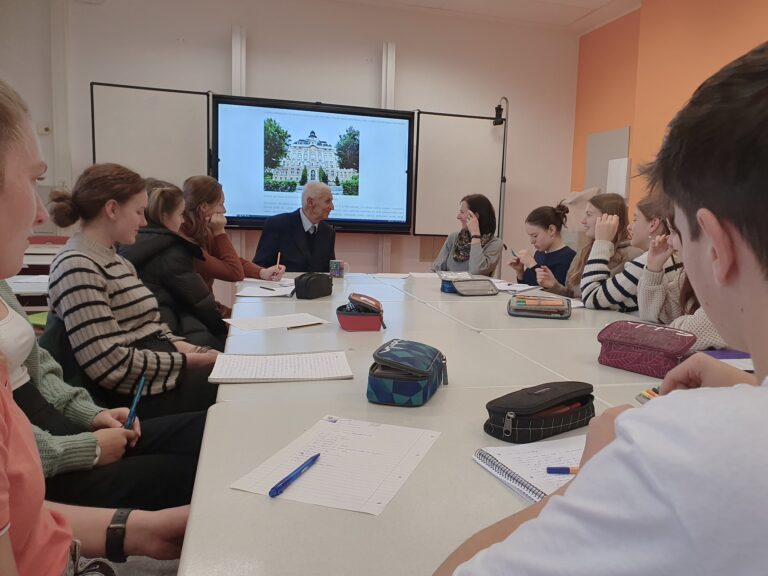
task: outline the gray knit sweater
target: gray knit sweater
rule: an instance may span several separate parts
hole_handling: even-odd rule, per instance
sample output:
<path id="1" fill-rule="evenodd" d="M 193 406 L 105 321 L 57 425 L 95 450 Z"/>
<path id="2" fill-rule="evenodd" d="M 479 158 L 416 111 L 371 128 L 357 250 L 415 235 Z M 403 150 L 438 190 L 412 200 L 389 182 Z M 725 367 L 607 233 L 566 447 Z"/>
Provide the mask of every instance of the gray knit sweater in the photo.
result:
<path id="1" fill-rule="evenodd" d="M 45 349 L 40 348 L 36 341 L 24 364 L 29 372 L 30 381 L 25 386 L 33 385 L 38 388 L 42 395 L 59 412 L 70 421 L 82 428 L 85 432 L 68 436 L 54 436 L 33 425 L 37 445 L 40 455 L 45 477 L 51 477 L 67 471 L 92 468 L 95 460 L 97 443 L 95 435 L 88 431 L 95 416 L 104 409 L 94 404 L 86 390 L 70 386 L 64 382 L 61 368 Z M 26 314 L 8 285 L 5 281 L 0 281 L 0 298 L 10 307 L 26 319 Z"/>
<path id="2" fill-rule="evenodd" d="M 453 257 L 454 247 L 460 232 L 453 232 L 447 238 L 432 267 L 432 271 L 465 271 L 477 275 L 492 276 L 500 260 L 503 248 L 503 242 L 497 237 L 492 237 L 484 247 L 480 243 L 471 244 L 469 260 L 462 262 L 458 262 Z"/>
<path id="3" fill-rule="evenodd" d="M 175 352 L 158 352 L 134 348 L 132 344 L 141 339 L 154 335 L 172 342 L 183 339 L 172 334 L 167 326 L 161 322 L 156 298 L 138 278 L 134 268 L 127 260 L 116 254 L 115 250 L 88 239 L 82 234 L 74 234 L 58 254 L 51 265 L 49 284 L 50 309 L 63 321 L 75 358 L 88 377 L 96 384 L 123 394 L 132 394 L 143 372 L 146 379 L 145 393 L 153 395 L 175 388 L 177 379 L 185 364 L 185 355 Z"/>

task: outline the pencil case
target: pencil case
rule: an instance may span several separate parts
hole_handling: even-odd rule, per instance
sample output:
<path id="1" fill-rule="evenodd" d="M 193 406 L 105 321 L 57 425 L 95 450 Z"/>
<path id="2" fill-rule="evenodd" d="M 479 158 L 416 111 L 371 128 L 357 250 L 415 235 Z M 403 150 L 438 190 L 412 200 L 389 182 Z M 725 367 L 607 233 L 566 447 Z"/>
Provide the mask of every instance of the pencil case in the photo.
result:
<path id="1" fill-rule="evenodd" d="M 495 285 L 490 279 L 484 278 L 476 278 L 478 279 L 464 280 L 457 280 L 452 282 L 453 286 L 455 292 L 463 296 L 486 296 L 495 295 L 499 292 Z"/>
<path id="2" fill-rule="evenodd" d="M 561 381 L 548 383 L 522 389 L 491 400 L 485 405 L 489 416 L 484 425 L 484 431 L 495 438 L 512 443 L 528 443 L 540 440 L 587 425 L 591 418 L 595 416 L 593 389 L 591 384 L 573 381 Z"/>
<path id="3" fill-rule="evenodd" d="M 679 364 L 688 354 L 697 339 L 694 334 L 665 326 L 641 322 L 620 320 L 612 323 L 601 330 L 597 337 L 602 347 L 598 359 L 601 364 L 657 378 L 664 378 L 667 372 Z"/>
<path id="4" fill-rule="evenodd" d="M 337 316 L 340 326 L 347 331 L 379 331 L 382 327 L 386 327 L 383 321 L 383 305 L 376 299 L 362 294 L 354 293 L 349 294 L 349 302 L 337 308 Z"/>
<path id="5" fill-rule="evenodd" d="M 527 295 L 521 294 L 512 296 L 508 302 L 507 307 L 507 312 L 511 316 L 559 319 L 568 319 L 571 315 L 571 304 L 570 299 L 556 296 L 547 296 Z"/>
<path id="6" fill-rule="evenodd" d="M 298 299 L 314 299 L 326 296 L 331 295 L 332 291 L 332 279 L 329 274 L 312 272 L 301 274 L 295 278 L 295 294 Z"/>
<path id="7" fill-rule="evenodd" d="M 378 348 L 373 354 L 374 361 L 369 370 L 367 393 L 367 399 L 373 403 L 401 406 L 422 406 L 437 392 L 441 385 L 448 385 L 446 357 L 437 349 L 424 343 L 406 340 L 393 339 Z"/>

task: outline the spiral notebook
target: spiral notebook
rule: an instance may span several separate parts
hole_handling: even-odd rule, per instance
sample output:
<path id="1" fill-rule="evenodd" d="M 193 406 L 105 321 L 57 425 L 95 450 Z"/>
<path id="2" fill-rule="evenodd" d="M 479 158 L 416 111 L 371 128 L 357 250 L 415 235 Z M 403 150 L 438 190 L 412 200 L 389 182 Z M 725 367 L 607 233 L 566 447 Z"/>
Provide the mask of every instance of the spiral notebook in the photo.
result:
<path id="1" fill-rule="evenodd" d="M 558 489 L 570 480 L 573 476 L 549 474 L 545 471 L 547 467 L 569 467 L 578 465 L 585 445 L 586 435 L 546 440 L 528 444 L 489 447 L 478 449 L 473 456 L 475 460 L 505 485 L 532 502 L 537 502 Z"/>

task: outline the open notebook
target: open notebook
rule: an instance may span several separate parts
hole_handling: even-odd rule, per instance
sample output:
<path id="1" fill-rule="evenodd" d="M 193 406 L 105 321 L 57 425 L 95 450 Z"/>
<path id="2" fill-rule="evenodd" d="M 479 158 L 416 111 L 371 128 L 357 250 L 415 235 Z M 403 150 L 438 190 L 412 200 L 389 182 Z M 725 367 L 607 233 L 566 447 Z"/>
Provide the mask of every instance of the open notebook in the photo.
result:
<path id="1" fill-rule="evenodd" d="M 478 449 L 474 455 L 474 459 L 504 484 L 532 502 L 537 502 L 558 489 L 570 480 L 573 476 L 548 474 L 546 467 L 569 467 L 578 465 L 585 445 L 586 435 L 546 440 L 528 444 L 489 447 Z"/>

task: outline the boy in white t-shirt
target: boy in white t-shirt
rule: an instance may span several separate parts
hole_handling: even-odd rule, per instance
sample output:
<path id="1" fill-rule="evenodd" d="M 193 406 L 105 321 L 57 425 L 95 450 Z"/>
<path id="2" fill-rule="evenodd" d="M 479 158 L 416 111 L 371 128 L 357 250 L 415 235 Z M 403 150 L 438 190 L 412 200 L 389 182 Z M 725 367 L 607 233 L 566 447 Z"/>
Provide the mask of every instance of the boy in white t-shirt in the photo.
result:
<path id="1" fill-rule="evenodd" d="M 768 558 L 765 536 L 768 531 L 768 427 L 765 423 L 768 406 L 768 227 L 764 224 L 768 210 L 768 42 L 723 68 L 700 86 L 674 120 L 656 159 L 643 170 L 652 192 L 666 194 L 675 204 L 675 223 L 681 235 L 684 267 L 707 314 L 730 346 L 751 352 L 757 379 L 706 356 L 696 355 L 666 375 L 661 397 L 636 410 L 626 406 L 610 409 L 591 422 L 580 473 L 571 483 L 547 499 L 476 534 L 456 550 L 435 573 L 441 575 L 588 575 L 671 574 L 680 575 L 765 574 Z"/>

